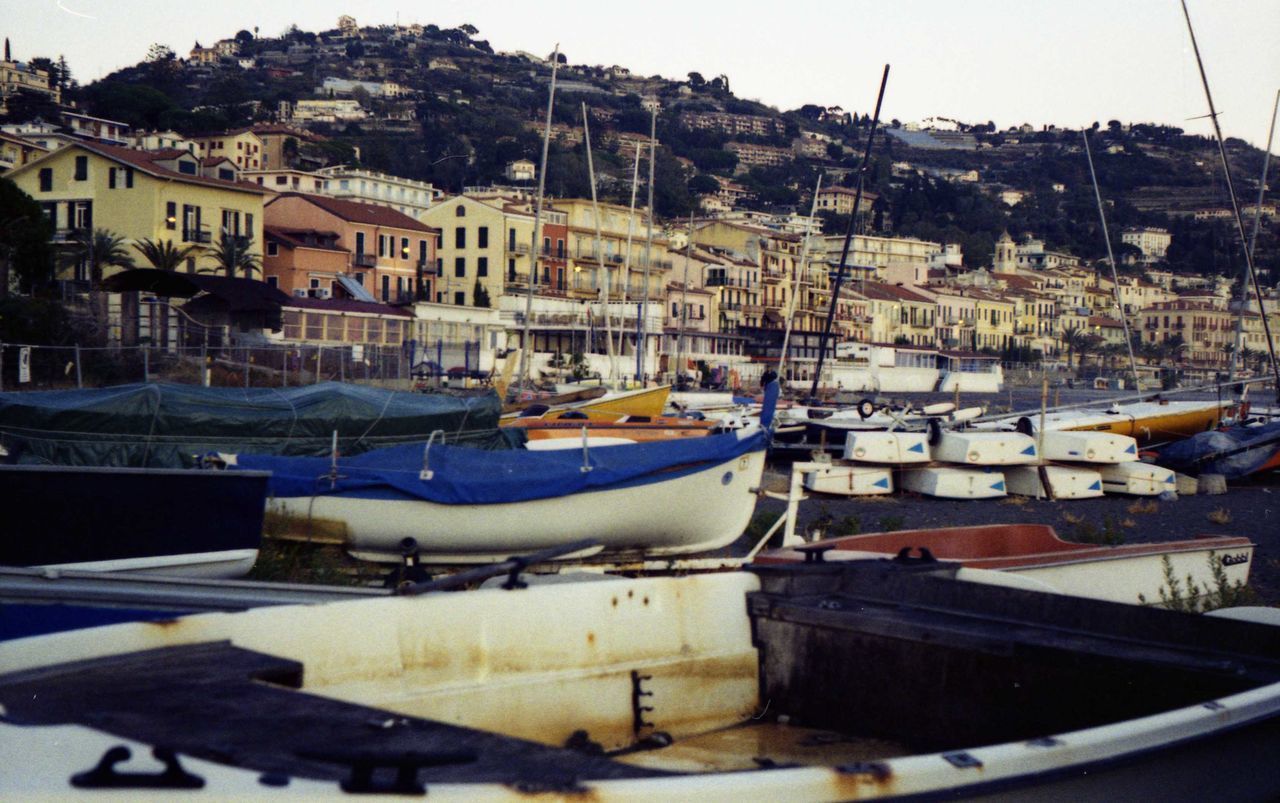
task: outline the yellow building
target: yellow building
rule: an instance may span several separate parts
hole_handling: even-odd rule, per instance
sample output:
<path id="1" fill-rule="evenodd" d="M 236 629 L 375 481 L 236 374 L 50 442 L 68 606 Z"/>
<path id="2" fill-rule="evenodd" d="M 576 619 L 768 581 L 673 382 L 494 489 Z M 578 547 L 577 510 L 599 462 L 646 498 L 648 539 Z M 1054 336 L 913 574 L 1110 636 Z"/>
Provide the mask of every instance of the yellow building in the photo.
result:
<path id="1" fill-rule="evenodd" d="M 177 151 L 147 152 L 96 143 L 78 142 L 43 156 L 6 174 L 17 186 L 41 204 L 55 229 L 55 241 L 68 242 L 79 229 L 104 229 L 124 238 L 130 245 L 146 239 L 169 242 L 179 249 L 192 245 L 196 250 L 186 261 L 186 270 L 215 269 L 217 264 L 211 255 L 224 231 L 260 255 L 263 239 L 263 189 L 255 185 L 204 176 L 202 161 L 190 153 Z M 87 279 L 86 265 L 80 264 L 71 278 Z M 140 254 L 134 254 L 135 262 L 146 266 Z"/>
<path id="2" fill-rule="evenodd" d="M 439 274 L 437 286 L 438 301 L 447 304 L 463 292 L 466 306 L 473 306 L 476 283 L 483 287 L 494 307 L 503 292 L 506 280 L 528 275 L 533 224 L 533 213 L 526 214 L 519 205 L 502 198 L 479 200 L 466 196 L 456 196 L 438 203 L 422 215 L 422 222 L 442 230 L 441 242 L 436 255 Z"/>
<path id="3" fill-rule="evenodd" d="M 645 271 L 648 266 L 648 298 L 650 302 L 662 301 L 673 264 L 669 251 L 670 244 L 666 236 L 655 225 L 651 260 L 646 260 L 645 254 L 649 221 L 644 211 L 639 209 L 634 212 L 622 205 L 599 203 L 600 250 L 596 250 L 596 225 L 595 206 L 590 199 L 566 199 L 555 201 L 553 209 L 566 215 L 568 268 L 570 275 L 569 296 L 595 299 L 603 288 L 604 276 L 602 265 L 608 268 L 611 300 L 621 300 L 624 290 L 629 301 L 645 297 Z M 631 245 L 628 261 L 627 243 L 629 232 Z M 550 245 L 544 236 L 544 248 Z M 629 268 L 629 275 L 624 275 L 624 268 Z"/>
<path id="4" fill-rule="evenodd" d="M 975 344 L 978 349 L 987 349 L 1001 351 L 1015 344 L 1016 331 L 1017 305 L 1012 299 L 993 293 L 975 288 L 969 292 L 975 300 L 976 308 L 976 331 Z"/>
<path id="5" fill-rule="evenodd" d="M 890 344 L 905 342 L 911 345 L 933 347 L 937 346 L 937 301 L 921 292 L 901 286 L 875 282 L 867 282 L 864 287 L 859 288 L 859 292 L 868 299 L 872 315 L 871 342 Z"/>
<path id="6" fill-rule="evenodd" d="M 258 170 L 263 168 L 265 155 L 263 140 L 251 129 L 239 129 L 227 132 L 190 137 L 197 147 L 197 154 L 204 159 L 225 158 L 234 163 L 239 170 Z"/>

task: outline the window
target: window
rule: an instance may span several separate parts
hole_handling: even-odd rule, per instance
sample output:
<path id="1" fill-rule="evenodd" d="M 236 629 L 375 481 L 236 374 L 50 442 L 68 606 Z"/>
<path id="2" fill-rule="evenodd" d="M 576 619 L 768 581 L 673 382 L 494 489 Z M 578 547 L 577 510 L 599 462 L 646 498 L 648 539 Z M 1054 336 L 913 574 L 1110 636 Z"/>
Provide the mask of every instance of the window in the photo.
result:
<path id="1" fill-rule="evenodd" d="M 508 258 L 508 281 L 516 281 L 516 262 L 514 258 Z"/>
<path id="2" fill-rule="evenodd" d="M 357 232 L 355 240 L 356 246 L 356 256 L 363 256 L 365 249 L 365 232 Z"/>
<path id="3" fill-rule="evenodd" d="M 193 257 L 188 257 L 186 260 L 186 272 L 192 274 L 196 272 L 196 259 Z"/>
<path id="4" fill-rule="evenodd" d="M 465 305 L 465 293 L 461 291 L 456 291 L 454 294 L 454 304 L 460 306 Z"/>
<path id="5" fill-rule="evenodd" d="M 194 175 L 196 174 L 196 163 L 192 161 L 187 161 L 186 160 L 178 162 L 178 172 L 183 174 Z"/>
<path id="6" fill-rule="evenodd" d="M 401 237 L 401 249 L 400 258 L 407 260 L 410 258 L 411 254 L 409 238 L 405 237 Z"/>
<path id="7" fill-rule="evenodd" d="M 487 257 L 479 257 L 477 260 L 477 277 L 484 277 L 488 276 L 488 269 L 487 271 L 488 261 Z"/>
<path id="8" fill-rule="evenodd" d="M 45 192 L 52 191 L 53 177 L 53 172 L 52 168 L 42 168 L 39 172 L 39 185 L 40 191 Z"/>
<path id="9" fill-rule="evenodd" d="M 278 256 L 279 248 L 278 243 L 274 242 L 267 242 L 267 256 L 274 257 Z"/>
<path id="10" fill-rule="evenodd" d="M 561 258 L 565 258 L 565 241 L 562 239 L 557 239 L 557 257 Z"/>
<path id="11" fill-rule="evenodd" d="M 114 166 L 108 169 L 108 189 L 115 189 L 117 184 L 116 179 L 116 174 L 117 170 Z"/>
<path id="12" fill-rule="evenodd" d="M 254 217 L 252 213 L 244 213 L 244 228 L 243 232 L 245 236 L 251 239 L 254 237 Z"/>
<path id="13" fill-rule="evenodd" d="M 275 177 L 275 185 L 286 185 L 288 182 L 288 177 L 282 175 Z"/>
<path id="14" fill-rule="evenodd" d="M 455 260 L 455 277 L 463 277 L 466 275 L 465 264 L 466 261 L 464 257 L 457 257 Z"/>
<path id="15" fill-rule="evenodd" d="M 279 281 L 278 276 L 269 276 L 266 278 L 266 282 L 269 287 L 276 288 L 278 289 Z"/>
<path id="16" fill-rule="evenodd" d="M 513 228 L 509 228 L 508 237 L 508 250 L 515 250 L 516 246 L 516 230 Z"/>
<path id="17" fill-rule="evenodd" d="M 466 217 L 466 210 L 463 205 L 459 204 L 455 209 L 455 217 Z"/>
<path id="18" fill-rule="evenodd" d="M 542 252 L 544 254 L 551 254 L 551 241 L 550 237 L 544 237 L 543 241 Z"/>
<path id="19" fill-rule="evenodd" d="M 466 229 L 463 227 L 455 227 L 455 248 L 461 249 L 466 248 Z"/>
<path id="20" fill-rule="evenodd" d="M 125 167 L 125 188 L 133 188 L 134 184 L 134 171 L 132 167 Z"/>
<path id="21" fill-rule="evenodd" d="M 477 245 L 478 248 L 488 248 L 488 237 L 489 231 L 487 226 L 482 226 L 478 228 Z"/>
<path id="22" fill-rule="evenodd" d="M 426 265 L 428 257 L 427 252 L 427 240 L 419 240 L 419 252 L 418 261 L 424 266 Z"/>
<path id="23" fill-rule="evenodd" d="M 74 180 L 79 181 L 83 181 L 88 179 L 88 156 L 75 156 Z"/>
<path id="24" fill-rule="evenodd" d="M 79 201 L 74 203 L 71 210 L 72 214 L 71 227 L 77 229 L 92 229 L 92 201 Z"/>
<path id="25" fill-rule="evenodd" d="M 199 221 L 196 207 L 183 204 L 183 241 L 188 242 L 198 241 L 199 233 Z"/>
<path id="26" fill-rule="evenodd" d="M 383 275 L 382 280 L 381 296 L 383 301 L 388 301 L 390 296 L 390 276 L 386 275 Z"/>
<path id="27" fill-rule="evenodd" d="M 386 256 L 387 246 L 386 239 L 387 239 L 385 235 L 378 235 L 378 244 L 377 253 L 378 257 L 382 257 Z"/>

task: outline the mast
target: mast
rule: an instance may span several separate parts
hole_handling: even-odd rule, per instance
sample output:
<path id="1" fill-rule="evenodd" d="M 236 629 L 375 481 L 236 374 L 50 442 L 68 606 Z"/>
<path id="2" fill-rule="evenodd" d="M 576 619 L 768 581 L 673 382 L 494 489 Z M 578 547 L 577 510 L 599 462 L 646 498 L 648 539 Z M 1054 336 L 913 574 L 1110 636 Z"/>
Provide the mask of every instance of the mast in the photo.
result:
<path id="1" fill-rule="evenodd" d="M 633 168 L 633 177 L 628 219 L 627 243 L 624 261 L 621 299 L 622 309 L 626 309 L 627 296 L 629 287 L 632 246 L 634 227 L 634 217 L 638 185 L 638 175 L 641 151 L 643 147 L 640 143 L 636 143 L 636 150 Z M 616 353 L 620 355 L 623 350 L 623 337 L 625 326 L 620 323 Z"/>
<path id="2" fill-rule="evenodd" d="M 809 396 L 811 401 L 816 399 L 825 355 L 827 340 L 830 334 L 841 287 L 844 279 L 847 259 L 851 244 L 855 221 L 861 202 L 866 174 L 888 77 L 890 65 L 886 64 L 884 69 L 864 154 L 858 173 L 858 180 L 854 204 L 847 227 L 835 281 L 832 291 L 831 300 L 820 339 L 818 360 Z"/>
<path id="3" fill-rule="evenodd" d="M 639 319 L 637 323 L 638 333 L 636 379 L 640 382 L 644 382 L 644 361 L 647 355 L 647 317 L 650 274 L 652 262 L 652 251 L 654 212 L 654 184 L 656 153 L 656 106 L 651 112 L 651 131 L 648 192 L 648 214 L 642 300 Z"/>
<path id="4" fill-rule="evenodd" d="M 1258 304 L 1273 373 L 1276 381 L 1275 388 L 1278 400 L 1280 400 L 1280 370 L 1262 296 L 1253 263 L 1252 252 L 1245 234 L 1240 210 L 1225 149 L 1225 145 L 1200 54 L 1185 0 L 1181 2 L 1210 112 L 1209 116 L 1213 125 L 1233 210 L 1233 215 L 1244 252 L 1246 267 L 1246 276 L 1258 298 Z"/>
<path id="5" fill-rule="evenodd" d="M 1096 200 L 1113 281 L 1113 299 L 1119 317 L 1122 323 L 1135 390 L 1139 389 L 1139 381 L 1130 330 L 1120 298 L 1120 290 L 1116 266 L 1096 174 L 1093 163 L 1087 129 L 1082 132 Z"/>
<path id="6" fill-rule="evenodd" d="M 1266 185 L 1277 114 L 1280 109 L 1280 91 L 1278 89 L 1268 136 L 1253 223 L 1248 249 L 1251 256 L 1255 253 L 1256 239 L 1259 231 L 1262 205 L 1265 195 Z M 1236 326 L 1229 370 L 1228 381 L 1234 380 L 1238 355 L 1242 348 L 1243 315 L 1248 303 L 1248 284 L 1242 279 L 1241 295 L 1236 320 Z"/>
<path id="7" fill-rule="evenodd" d="M 789 338 L 791 333 L 796 305 L 797 291 L 801 277 L 806 276 L 812 223 L 816 215 L 817 202 L 823 176 L 819 174 L 815 187 L 809 220 L 805 225 L 805 232 L 799 272 L 791 288 L 792 293 L 786 316 L 786 325 L 778 369 L 779 382 L 785 382 L 785 366 L 787 358 Z"/>
<path id="8" fill-rule="evenodd" d="M 688 240 L 685 253 L 682 288 L 681 310 L 677 340 L 675 378 L 674 385 L 678 389 L 680 385 L 680 374 L 683 361 L 684 342 L 685 330 L 688 312 L 687 291 L 689 279 L 689 269 L 691 254 L 693 247 L 693 223 L 694 217 L 691 210 L 689 221 Z"/>
<path id="9" fill-rule="evenodd" d="M 552 56 L 552 68 L 542 148 L 535 208 L 535 214 L 530 255 L 530 263 L 521 346 L 521 365 L 519 386 L 528 386 L 529 369 L 533 344 L 531 340 L 530 325 L 532 313 L 533 290 L 536 279 L 541 232 L 542 212 L 552 115 L 559 58 L 558 42 Z"/>
<path id="10" fill-rule="evenodd" d="M 582 106 L 584 126 L 584 141 L 586 148 L 591 190 L 595 235 L 595 257 L 603 278 L 602 283 L 604 304 L 603 313 L 605 322 L 606 348 L 609 365 L 609 378 L 611 385 L 615 380 L 615 365 L 609 309 L 610 301 L 610 286 L 609 275 L 603 252 L 600 217 L 590 138 L 588 118 L 585 101 Z"/>

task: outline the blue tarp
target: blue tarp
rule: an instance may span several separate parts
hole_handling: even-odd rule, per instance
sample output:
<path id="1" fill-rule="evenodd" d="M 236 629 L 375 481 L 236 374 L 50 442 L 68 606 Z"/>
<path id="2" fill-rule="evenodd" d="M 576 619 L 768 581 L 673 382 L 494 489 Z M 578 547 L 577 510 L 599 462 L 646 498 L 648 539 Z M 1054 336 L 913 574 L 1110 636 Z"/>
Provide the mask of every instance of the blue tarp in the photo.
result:
<path id="1" fill-rule="evenodd" d="M 1173 470 L 1190 474 L 1220 474 L 1229 479 L 1239 479 L 1255 472 L 1275 455 L 1280 446 L 1280 421 L 1256 426 L 1236 426 L 1225 429 L 1199 433 L 1189 438 L 1169 444 L 1159 449 L 1156 464 Z"/>
<path id="2" fill-rule="evenodd" d="M 331 461 L 324 458 L 281 457 L 261 455 L 238 455 L 238 468 L 271 471 L 270 493 L 280 498 L 338 494 L 373 497 L 393 491 L 441 504 L 497 504 L 558 497 L 581 492 L 645 484 L 685 475 L 767 446 L 767 433 L 758 431 L 752 434 L 731 433 L 695 438 L 590 448 L 585 465 L 582 448 L 546 451 L 490 451 L 435 445 L 429 451 L 430 480 L 420 479 L 424 464 L 424 444 L 404 445 L 371 451 L 338 461 L 338 480 L 330 482 Z M 581 470 L 588 463 L 591 471 Z"/>

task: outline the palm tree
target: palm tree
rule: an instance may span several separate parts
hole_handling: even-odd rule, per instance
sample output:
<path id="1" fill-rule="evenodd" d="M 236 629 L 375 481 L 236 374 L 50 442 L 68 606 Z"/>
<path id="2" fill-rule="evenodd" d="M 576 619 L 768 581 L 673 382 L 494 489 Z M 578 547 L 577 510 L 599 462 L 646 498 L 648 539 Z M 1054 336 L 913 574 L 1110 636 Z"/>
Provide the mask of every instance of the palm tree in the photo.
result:
<path id="1" fill-rule="evenodd" d="M 173 272 L 177 270 L 187 258 L 199 250 L 197 246 L 191 245 L 178 248 L 169 240 L 154 241 L 148 238 L 134 244 L 134 248 L 156 269 Z"/>
<path id="2" fill-rule="evenodd" d="M 1077 354 L 1076 374 L 1077 378 L 1084 361 L 1084 357 L 1090 352 L 1095 350 L 1102 341 L 1100 337 L 1090 333 L 1083 327 L 1070 326 L 1063 330 L 1061 339 L 1067 350 L 1067 369 L 1071 370 L 1072 355 Z"/>
<path id="3" fill-rule="evenodd" d="M 261 272 L 260 255 L 251 252 L 253 237 L 233 235 L 223 229 L 222 234 L 212 255 L 219 268 L 226 273 L 227 277 L 235 278 L 238 272 L 243 271 L 245 278 L 252 278 L 253 274 Z"/>
<path id="4" fill-rule="evenodd" d="M 105 229 L 77 229 L 72 240 L 64 262 L 70 264 L 77 264 L 84 262 L 87 266 L 92 289 L 98 289 L 103 279 L 103 270 L 107 267 L 118 267 L 129 268 L 133 267 L 133 261 L 126 247 L 126 238 Z"/>

